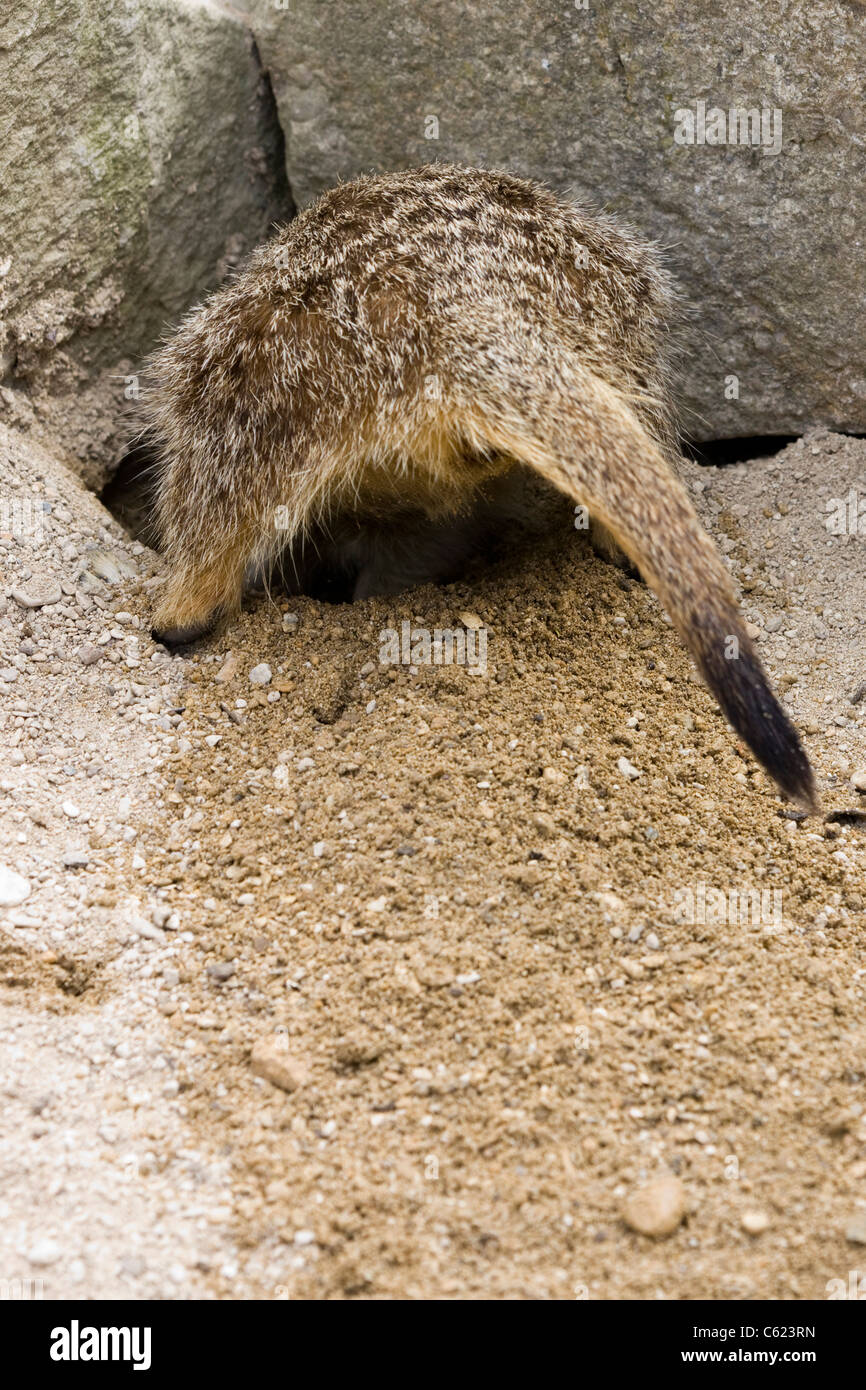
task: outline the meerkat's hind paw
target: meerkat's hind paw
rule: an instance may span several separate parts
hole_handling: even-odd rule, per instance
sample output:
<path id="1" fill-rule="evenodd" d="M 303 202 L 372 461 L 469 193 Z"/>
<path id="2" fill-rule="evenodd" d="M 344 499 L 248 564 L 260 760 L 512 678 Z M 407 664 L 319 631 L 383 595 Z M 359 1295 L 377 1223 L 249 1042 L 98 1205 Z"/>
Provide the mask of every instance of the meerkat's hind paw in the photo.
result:
<path id="1" fill-rule="evenodd" d="M 154 640 L 168 647 L 178 647 L 196 642 L 207 636 L 228 616 L 231 606 L 224 597 L 213 593 L 197 594 L 193 585 L 184 586 L 182 581 L 172 580 L 171 585 L 153 615 L 151 633 Z"/>
<path id="2" fill-rule="evenodd" d="M 221 607 L 202 620 L 176 624 L 155 622 L 151 630 L 153 640 L 167 647 L 177 647 L 194 643 L 209 635 L 217 626 L 225 615 Z"/>
<path id="3" fill-rule="evenodd" d="M 213 630 L 221 621 L 240 608 L 244 573 L 244 554 L 236 551 L 219 554 L 212 563 L 203 567 L 185 565 L 173 569 L 153 615 L 152 634 L 155 640 L 169 646 L 185 645 L 200 640 Z"/>

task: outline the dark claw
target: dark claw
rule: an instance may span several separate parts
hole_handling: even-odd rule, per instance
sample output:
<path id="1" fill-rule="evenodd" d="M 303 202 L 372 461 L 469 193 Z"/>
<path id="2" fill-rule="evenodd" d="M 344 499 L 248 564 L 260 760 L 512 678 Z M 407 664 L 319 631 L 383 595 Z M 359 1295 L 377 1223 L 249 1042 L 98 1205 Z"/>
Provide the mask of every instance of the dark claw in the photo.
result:
<path id="1" fill-rule="evenodd" d="M 213 629 L 216 623 L 216 618 L 208 618 L 206 621 L 185 626 L 162 629 L 154 628 L 150 631 L 154 641 L 168 647 L 176 647 L 190 644 L 198 641 L 209 634 Z"/>

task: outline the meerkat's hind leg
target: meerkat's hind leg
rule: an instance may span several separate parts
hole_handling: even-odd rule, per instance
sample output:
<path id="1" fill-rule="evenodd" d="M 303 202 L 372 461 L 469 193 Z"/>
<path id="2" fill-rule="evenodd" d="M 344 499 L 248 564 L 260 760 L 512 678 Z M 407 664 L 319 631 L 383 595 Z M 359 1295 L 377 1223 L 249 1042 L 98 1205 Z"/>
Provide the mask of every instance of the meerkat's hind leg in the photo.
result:
<path id="1" fill-rule="evenodd" d="M 630 558 L 622 548 L 610 530 L 600 521 L 596 517 L 590 516 L 590 542 L 593 549 L 599 557 L 619 567 L 626 573 L 635 577 L 639 576 L 639 571 Z"/>
<path id="2" fill-rule="evenodd" d="M 199 640 L 213 630 L 219 622 L 240 608 L 245 574 L 250 557 L 249 544 L 241 536 L 198 566 L 187 558 L 173 568 L 153 618 L 152 633 L 153 639 L 167 646 L 183 645 Z"/>

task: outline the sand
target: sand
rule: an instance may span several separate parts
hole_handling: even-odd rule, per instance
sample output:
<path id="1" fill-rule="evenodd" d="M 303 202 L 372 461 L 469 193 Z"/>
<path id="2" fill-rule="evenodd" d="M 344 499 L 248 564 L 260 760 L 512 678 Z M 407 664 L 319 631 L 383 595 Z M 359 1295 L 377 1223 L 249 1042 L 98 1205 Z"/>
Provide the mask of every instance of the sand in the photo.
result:
<path id="1" fill-rule="evenodd" d="M 492 563 L 457 584 L 349 605 L 258 596 L 226 631 L 179 658 L 154 649 L 147 626 L 162 566 L 43 452 L 8 454 L 34 493 L 56 475 L 71 519 L 61 535 L 24 556 L 31 584 L 66 580 L 73 592 L 34 614 L 8 595 L 0 625 L 0 667 L 19 657 L 19 673 L 0 695 L 0 740 L 25 758 L 3 768 L 4 813 L 0 861 L 32 883 L 31 897 L 1 911 L 4 1053 L 10 1060 L 0 1150 L 6 1173 L 3 1268 L 45 1278 L 46 1296 L 278 1298 L 816 1298 L 857 1264 L 866 1211 L 864 864 L 865 802 L 849 779 L 866 768 L 863 538 L 828 532 L 828 501 L 866 491 L 866 442 L 816 430 L 774 457 L 723 468 L 682 466 L 699 507 L 730 562 L 763 658 L 812 755 L 827 818 L 797 818 L 727 726 L 649 589 L 594 555 L 566 503 L 543 499 L 543 533 L 506 536 Z M 380 664 L 381 632 L 407 621 L 416 629 L 484 627 L 488 669 Z M 641 1186 L 666 1175 L 680 1180 L 671 1231 L 648 1237 L 624 1221 Z M 135 564 L 137 576 L 89 586 L 95 608 L 76 606 L 88 544 Z M 83 665 L 80 650 L 108 632 L 103 656 Z M 77 846 L 86 866 L 62 865 Z M 264 663 L 268 684 L 248 679 Z"/>

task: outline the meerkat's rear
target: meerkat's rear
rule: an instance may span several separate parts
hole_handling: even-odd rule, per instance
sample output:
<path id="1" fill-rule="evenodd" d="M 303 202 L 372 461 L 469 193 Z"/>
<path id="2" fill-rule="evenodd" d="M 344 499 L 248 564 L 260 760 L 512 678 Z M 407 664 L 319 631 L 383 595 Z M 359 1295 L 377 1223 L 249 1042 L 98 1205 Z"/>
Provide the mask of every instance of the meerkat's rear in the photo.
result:
<path id="1" fill-rule="evenodd" d="M 157 517 L 171 568 L 153 634 L 166 643 L 193 641 L 240 604 L 245 573 L 312 536 L 330 536 L 343 558 L 355 556 L 358 596 L 399 585 L 401 540 L 407 583 L 421 577 L 419 556 L 427 555 L 433 572 L 447 567 L 449 550 L 416 541 L 419 517 L 450 530 L 459 549 L 474 511 L 488 503 L 515 461 L 529 466 L 591 512 L 596 542 L 612 556 L 625 551 L 660 597 L 728 718 L 786 794 L 813 810 L 817 804 L 812 773 L 796 733 L 773 694 L 737 608 L 730 577 L 672 469 L 677 447 L 665 383 L 663 341 L 672 291 L 652 248 L 605 219 L 589 219 L 542 187 L 504 174 L 441 165 L 359 180 L 331 190 L 254 253 L 244 273 L 191 314 L 150 364 L 145 414 L 161 448 Z M 398 548 L 383 544 L 390 530 Z"/>

